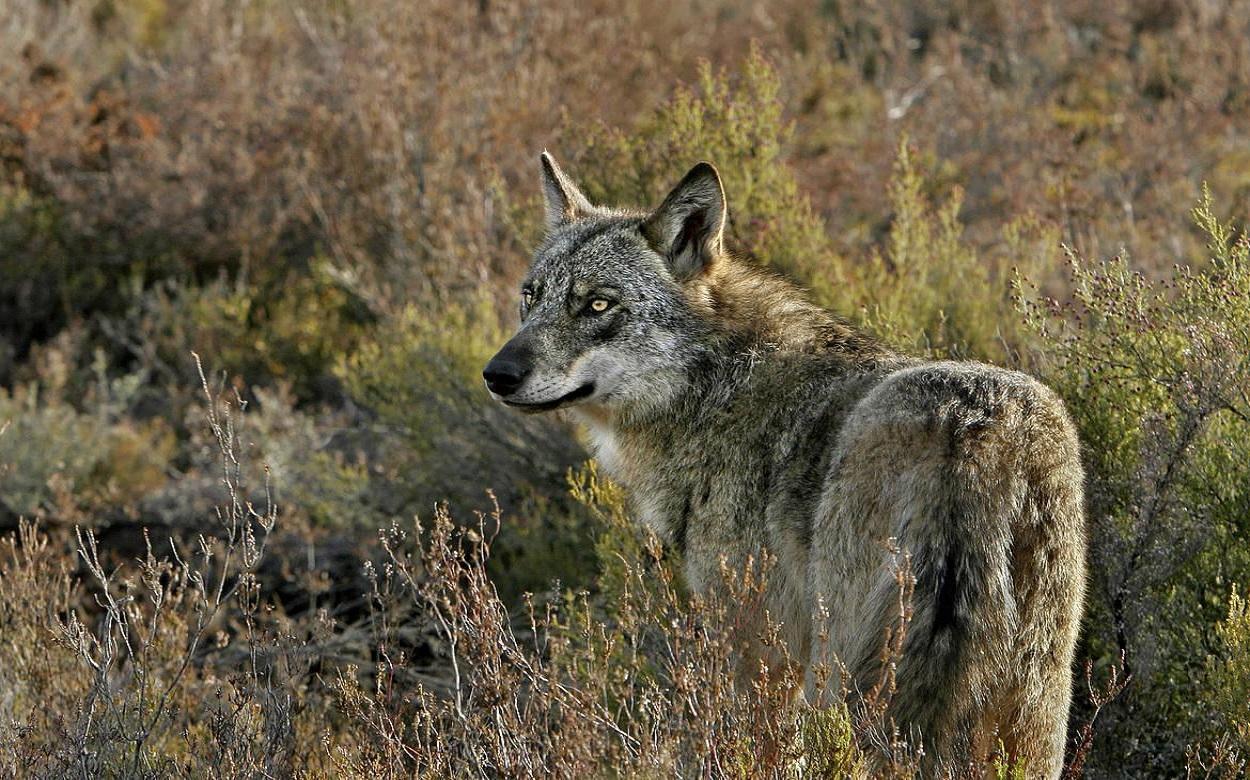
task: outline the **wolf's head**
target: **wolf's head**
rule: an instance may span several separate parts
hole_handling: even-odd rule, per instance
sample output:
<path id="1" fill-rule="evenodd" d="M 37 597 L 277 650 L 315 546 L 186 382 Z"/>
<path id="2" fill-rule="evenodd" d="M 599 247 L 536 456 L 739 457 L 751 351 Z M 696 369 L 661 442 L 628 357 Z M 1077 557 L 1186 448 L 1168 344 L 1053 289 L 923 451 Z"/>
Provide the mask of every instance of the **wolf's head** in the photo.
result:
<path id="1" fill-rule="evenodd" d="M 613 410 L 661 404 L 682 392 L 684 374 L 698 355 L 708 324 L 698 311 L 707 286 L 701 283 L 721 257 L 727 205 L 718 172 L 708 162 L 694 166 L 654 212 L 637 214 L 594 207 L 547 153 L 541 157 L 547 232 L 519 292 L 521 324 L 518 331 L 489 362 L 482 374 L 493 397 L 509 406 L 533 412 L 591 403 Z"/>

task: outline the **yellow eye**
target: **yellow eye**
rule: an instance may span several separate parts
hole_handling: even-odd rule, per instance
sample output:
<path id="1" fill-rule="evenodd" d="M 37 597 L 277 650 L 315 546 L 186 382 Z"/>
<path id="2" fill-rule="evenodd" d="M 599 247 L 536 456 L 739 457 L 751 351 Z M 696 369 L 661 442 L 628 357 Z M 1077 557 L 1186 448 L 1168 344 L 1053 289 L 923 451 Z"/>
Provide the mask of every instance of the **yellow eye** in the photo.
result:
<path id="1" fill-rule="evenodd" d="M 533 297 L 533 292 L 526 290 L 522 292 L 522 307 L 527 310 L 532 305 Z"/>
<path id="2" fill-rule="evenodd" d="M 593 299 L 589 305 L 591 310 L 596 313 L 603 313 L 611 306 L 611 302 L 605 299 Z"/>

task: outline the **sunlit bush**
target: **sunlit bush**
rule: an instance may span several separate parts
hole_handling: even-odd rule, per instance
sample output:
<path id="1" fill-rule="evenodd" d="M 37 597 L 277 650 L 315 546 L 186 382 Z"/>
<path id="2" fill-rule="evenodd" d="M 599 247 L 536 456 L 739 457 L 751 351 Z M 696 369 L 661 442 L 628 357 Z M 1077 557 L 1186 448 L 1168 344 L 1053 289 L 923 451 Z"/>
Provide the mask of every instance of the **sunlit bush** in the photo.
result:
<path id="1" fill-rule="evenodd" d="M 1025 311 L 1045 341 L 1051 382 L 1064 396 L 1080 430 L 1088 473 L 1087 493 L 1091 547 L 1091 582 L 1086 645 L 1104 663 L 1122 654 L 1136 680 L 1113 715 L 1106 741 L 1113 746 L 1134 738 L 1149 740 L 1153 749 L 1142 761 L 1180 763 L 1185 742 L 1206 736 L 1209 702 L 1216 692 L 1203 686 L 1201 647 L 1212 643 L 1211 627 L 1223 613 L 1228 582 L 1244 582 L 1250 574 L 1250 395 L 1250 240 L 1219 221 L 1208 196 L 1192 212 L 1195 222 L 1208 238 L 1209 256 L 1176 268 L 1167 280 L 1155 284 L 1119 257 L 1101 263 L 1070 256 L 1073 296 L 1071 303 L 1025 299 Z"/>

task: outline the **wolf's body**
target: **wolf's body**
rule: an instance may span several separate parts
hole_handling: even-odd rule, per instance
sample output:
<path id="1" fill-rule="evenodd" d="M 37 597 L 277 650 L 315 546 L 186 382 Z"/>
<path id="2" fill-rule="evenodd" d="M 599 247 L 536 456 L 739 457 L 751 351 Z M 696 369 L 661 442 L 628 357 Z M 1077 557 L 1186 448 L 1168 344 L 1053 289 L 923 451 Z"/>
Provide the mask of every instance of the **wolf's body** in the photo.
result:
<path id="1" fill-rule="evenodd" d="M 765 548 L 776 558 L 767 595 L 770 614 L 781 622 L 792 658 L 845 671 L 852 690 L 866 690 L 878 680 L 885 632 L 899 623 L 899 589 L 891 547 L 909 553 L 916 585 L 889 713 L 906 736 L 922 739 L 931 772 L 954 771 L 1001 745 L 1033 775 L 1056 777 L 1061 767 L 1071 687 L 1070 669 L 1084 590 L 1083 480 L 1074 430 L 1057 396 L 1025 375 L 975 363 L 926 362 L 895 355 L 807 301 L 794 286 L 726 256 L 720 247 L 725 211 L 719 180 L 709 165 L 695 168 L 654 214 L 634 216 L 592 208 L 548 157 L 543 157 L 550 232 L 527 281 L 524 326 L 486 370 L 488 383 L 501 401 L 533 410 L 567 406 L 583 424 L 602 467 L 629 490 L 637 514 L 684 556 L 688 582 L 697 590 L 717 583 L 722 558 L 738 564 Z M 828 624 L 812 619 L 823 604 Z"/>

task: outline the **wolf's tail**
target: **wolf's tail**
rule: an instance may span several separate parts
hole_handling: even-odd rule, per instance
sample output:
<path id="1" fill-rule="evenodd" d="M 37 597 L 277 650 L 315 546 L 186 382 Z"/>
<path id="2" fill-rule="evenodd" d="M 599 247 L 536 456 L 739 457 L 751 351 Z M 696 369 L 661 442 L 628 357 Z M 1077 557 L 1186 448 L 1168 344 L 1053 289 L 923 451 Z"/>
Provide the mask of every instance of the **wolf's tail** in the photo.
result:
<path id="1" fill-rule="evenodd" d="M 1076 435 L 1063 407 L 1049 391 L 1034 385 L 1029 393 L 997 407 L 994 415 L 953 418 L 948 454 L 940 468 L 944 484 L 924 533 L 913 540 L 915 582 L 912 618 L 896 673 L 898 697 L 890 709 L 898 722 L 917 732 L 934 757 L 981 757 L 1001 747 L 1012 762 L 1022 763 L 1028 777 L 1057 777 L 1062 767 L 1071 689 L 1071 664 L 1085 590 L 1085 533 L 1081 467 Z"/>

